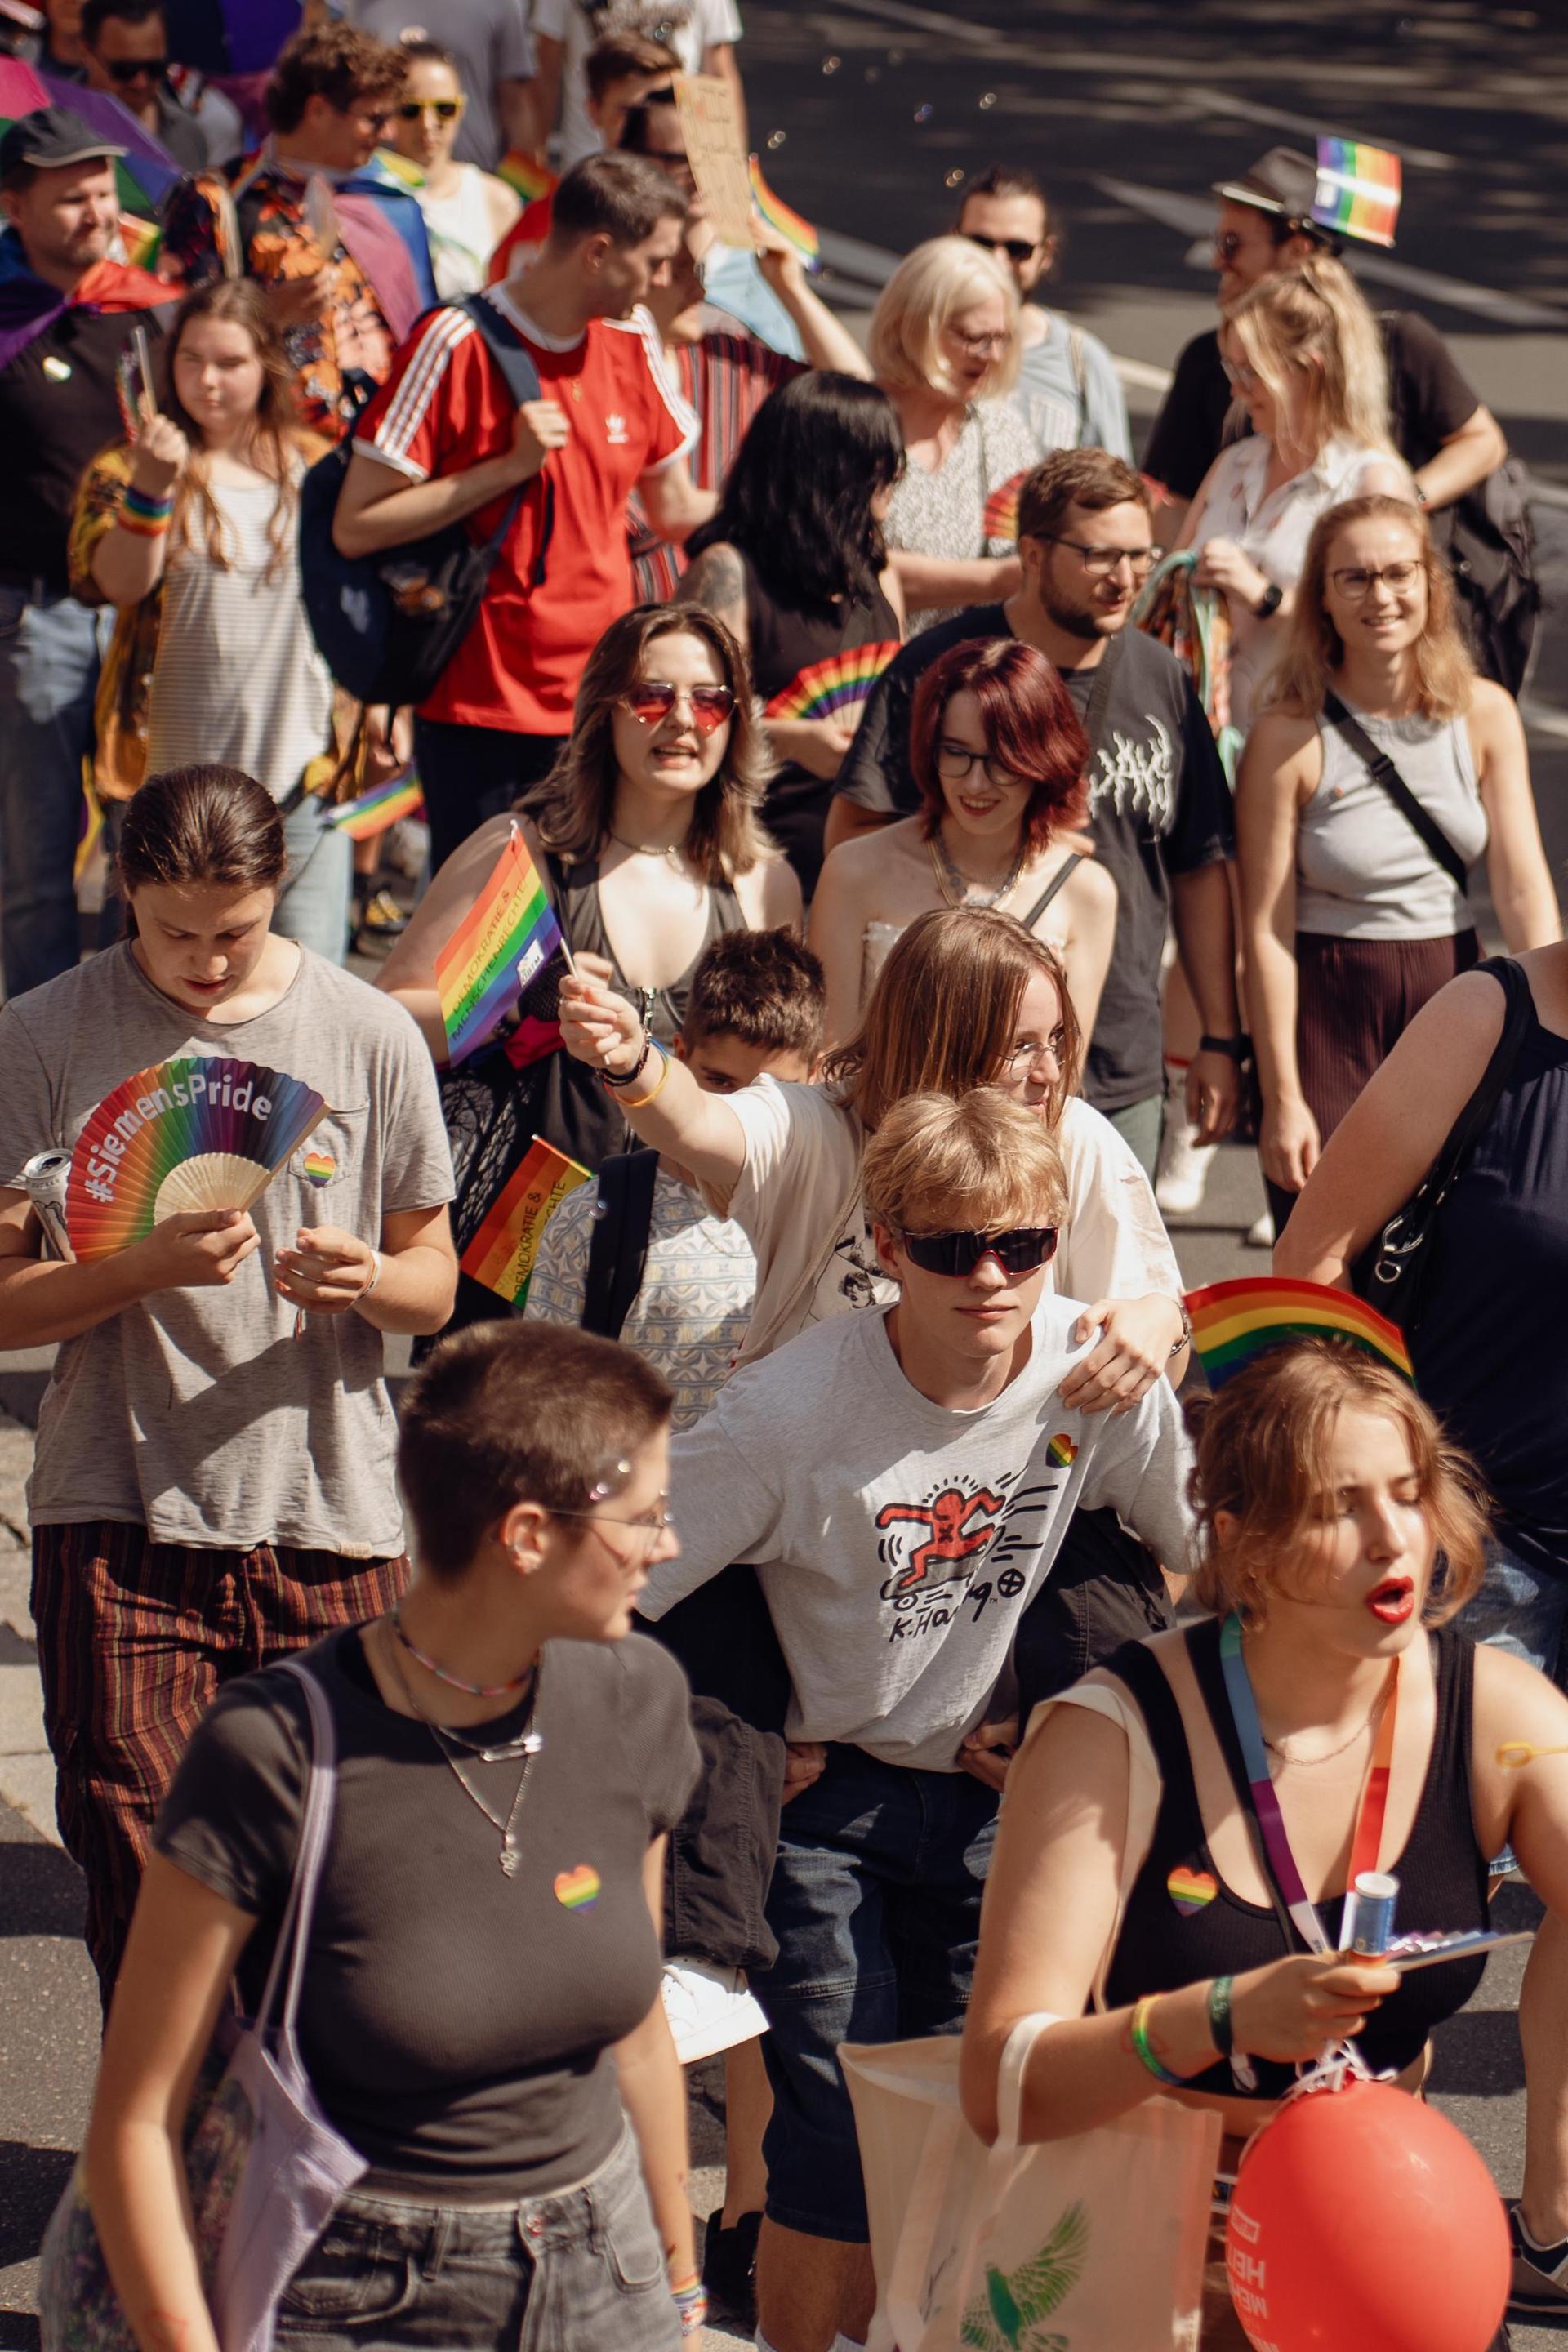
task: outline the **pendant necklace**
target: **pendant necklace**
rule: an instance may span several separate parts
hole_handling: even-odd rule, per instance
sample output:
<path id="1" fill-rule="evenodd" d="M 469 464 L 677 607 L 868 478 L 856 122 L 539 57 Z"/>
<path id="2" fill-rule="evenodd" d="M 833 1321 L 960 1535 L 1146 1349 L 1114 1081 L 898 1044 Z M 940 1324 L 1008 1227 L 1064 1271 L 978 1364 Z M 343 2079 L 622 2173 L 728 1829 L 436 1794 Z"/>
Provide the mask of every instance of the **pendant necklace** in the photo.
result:
<path id="1" fill-rule="evenodd" d="M 609 839 L 636 855 L 657 857 L 669 861 L 679 866 L 683 854 L 684 844 L 663 845 L 640 844 L 618 834 L 611 826 L 608 830 Z"/>
<path id="2" fill-rule="evenodd" d="M 999 908 L 1012 893 L 1026 863 L 1026 848 L 1022 838 L 1012 864 L 1000 887 L 989 892 L 971 890 L 966 880 L 951 860 L 939 826 L 928 843 L 932 866 L 941 892 L 950 908 L 966 905 L 992 908 Z"/>
<path id="3" fill-rule="evenodd" d="M 522 1762 L 515 1793 L 504 1820 L 493 1811 L 468 1780 L 447 1745 L 450 1735 L 423 1712 L 410 1686 L 396 1646 L 390 1651 L 398 1683 L 415 1717 L 425 1725 L 442 1758 L 470 1801 L 502 1836 L 498 1865 L 509 1879 L 515 1876 L 521 1862 L 516 1841 L 516 1822 L 521 1811 L 533 1759 L 543 1746 L 542 1735 L 531 1729 L 519 1739 L 493 1748 L 476 1748 L 458 1741 L 470 1756 L 480 1761 L 492 1761 L 521 1750 Z M 535 1671 L 534 1690 L 529 1717 L 531 1724 L 537 1708 L 542 1663 Z"/>

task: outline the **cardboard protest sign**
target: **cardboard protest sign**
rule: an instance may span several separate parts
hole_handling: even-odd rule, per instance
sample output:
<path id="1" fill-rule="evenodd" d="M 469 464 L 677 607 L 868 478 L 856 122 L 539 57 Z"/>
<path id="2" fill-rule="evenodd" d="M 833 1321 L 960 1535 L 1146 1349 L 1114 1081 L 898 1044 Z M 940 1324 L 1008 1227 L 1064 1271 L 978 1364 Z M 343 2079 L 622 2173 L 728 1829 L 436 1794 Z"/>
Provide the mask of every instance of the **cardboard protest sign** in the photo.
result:
<path id="1" fill-rule="evenodd" d="M 717 76 L 676 76 L 674 85 L 679 117 L 690 165 L 706 214 L 717 237 L 725 244 L 745 247 L 752 244 L 752 190 L 734 94 L 730 84 Z"/>

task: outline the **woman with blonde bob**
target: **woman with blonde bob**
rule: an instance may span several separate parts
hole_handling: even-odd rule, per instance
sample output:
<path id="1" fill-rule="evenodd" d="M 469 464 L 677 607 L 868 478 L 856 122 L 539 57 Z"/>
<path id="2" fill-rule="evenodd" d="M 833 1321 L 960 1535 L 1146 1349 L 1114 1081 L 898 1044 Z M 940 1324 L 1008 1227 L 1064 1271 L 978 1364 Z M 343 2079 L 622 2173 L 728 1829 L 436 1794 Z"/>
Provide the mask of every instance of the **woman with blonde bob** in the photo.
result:
<path id="1" fill-rule="evenodd" d="M 650 1042 L 635 1006 L 595 982 L 565 980 L 561 990 L 562 1033 L 569 1051 L 603 1076 L 637 1135 L 696 1174 L 715 1206 L 742 1223 L 758 1257 L 758 1297 L 742 1360 L 753 1360 L 825 1316 L 888 1303 L 892 1292 L 879 1270 L 863 1198 L 862 1153 L 893 1105 L 914 1092 L 957 1095 L 992 1085 L 1037 1113 L 1058 1139 L 1066 1171 L 1069 1208 L 1053 1273 L 1059 1293 L 1089 1302 L 1079 1337 L 1101 1325 L 1103 1339 L 1071 1375 L 1063 1398 L 1089 1411 L 1135 1402 L 1168 1367 L 1177 1376 L 1186 1330 L 1178 1269 L 1145 1176 L 1121 1136 L 1076 1094 L 1081 1056 L 1079 1026 L 1058 956 L 1011 917 L 983 908 L 953 908 L 921 914 L 896 942 L 871 992 L 858 1035 L 828 1059 L 824 1087 L 759 1081 L 730 1098 L 703 1094 L 688 1070 Z"/>
<path id="2" fill-rule="evenodd" d="M 1265 1102 L 1259 1150 L 1279 1230 L 1330 1136 L 1416 1012 L 1480 953 L 1468 898 L 1369 766 L 1367 752 L 1385 758 L 1466 867 L 1485 855 L 1493 902 L 1510 952 L 1553 942 L 1562 929 L 1531 789 L 1527 744 L 1515 703 L 1500 687 L 1476 676 L 1455 622 L 1448 571 L 1435 551 L 1424 515 L 1402 499 L 1369 495 L 1332 508 L 1313 530 L 1265 714 L 1253 727 L 1237 780 L 1237 819 L 1249 1018 Z M 1340 723 L 1346 713 L 1365 740 L 1352 741 Z"/>
<path id="3" fill-rule="evenodd" d="M 1386 362 L 1375 320 L 1347 269 L 1325 254 L 1260 280 L 1226 309 L 1220 332 L 1221 358 L 1251 434 L 1221 451 L 1190 508 L 1178 544 L 1199 550 L 1196 582 L 1224 593 L 1233 629 L 1232 718 L 1245 730 L 1280 643 L 1313 526 L 1331 506 L 1376 491 L 1415 501 L 1414 481 L 1390 438 Z"/>
<path id="4" fill-rule="evenodd" d="M 410 1010 L 440 1066 L 449 1058 L 436 977 L 436 957 L 479 898 L 514 824 L 544 883 L 579 970 L 635 996 L 650 1034 L 668 1046 L 683 1021 L 692 971 L 713 938 L 737 929 L 799 928 L 800 887 L 757 818 L 768 767 L 742 651 L 725 625 L 701 608 L 637 607 L 608 628 L 587 661 L 576 698 L 573 730 L 552 772 L 520 805 L 481 825 L 441 869 L 384 969 L 379 983 Z M 629 1139 L 616 1094 L 558 1048 L 555 992 L 564 965 L 558 956 L 535 978 L 503 1043 L 467 1061 L 443 1089 L 459 1192 L 455 1218 L 461 1252 L 537 1134 L 592 1171 Z M 472 1294 L 466 1276 L 458 1303 L 499 1312 L 493 1293 Z"/>
<path id="5" fill-rule="evenodd" d="M 889 278 L 872 317 L 867 350 L 876 381 L 898 411 L 907 456 L 906 470 L 893 489 L 883 531 L 911 623 L 924 627 L 970 604 L 1005 598 L 1020 584 L 1011 528 L 987 528 L 988 499 L 1035 463 L 1034 443 L 1021 413 L 1009 399 L 1021 366 L 1020 303 L 1012 277 L 996 259 L 964 238 L 946 236 L 916 247 Z"/>
<path id="6" fill-rule="evenodd" d="M 1488 1860 L 1510 1840 L 1552 1911 L 1568 1914 L 1568 1755 L 1505 1769 L 1504 1743 L 1568 1746 L 1568 1700 L 1520 1658 L 1472 1645 L 1450 1622 L 1482 1576 L 1485 1529 L 1471 1466 L 1399 1376 L 1337 1337 L 1279 1346 L 1234 1376 L 1202 1414 L 1192 1487 L 1200 1536 L 1196 1594 L 1212 1616 L 1124 1649 L 1036 1716 L 1012 1772 L 987 1892 L 963 2062 L 962 2101 L 976 2132 L 995 2138 L 999 2062 L 1012 2026 L 1034 2011 L 1061 2020 L 1036 2041 L 1024 2085 L 1022 2137 L 1039 2142 L 1079 2133 L 1163 2095 L 1219 2113 L 1224 2174 L 1294 2078 L 1294 2069 L 1345 2037 L 1414 2093 L 1426 2074 L 1430 2032 L 1470 1997 L 1483 1970 L 1480 1958 L 1410 1974 L 1308 1947 L 1260 1872 L 1249 1817 L 1248 1780 L 1221 1658 L 1222 1632 L 1232 1616 L 1289 1846 L 1331 1942 L 1337 1937 L 1352 1830 L 1386 1710 L 1394 1708 L 1391 1767 L 1376 1865 L 1401 1877 L 1398 1931 L 1479 1929 L 1487 1924 Z M 1218 2269 L 1205 2307 L 1205 2350 L 1245 2346 Z M 1144 1853 L 1124 1853 L 1132 1779 L 1155 1784 L 1154 1826 Z M 1178 1874 L 1199 1877 L 1218 1898 L 1181 1906 L 1170 1889 Z"/>

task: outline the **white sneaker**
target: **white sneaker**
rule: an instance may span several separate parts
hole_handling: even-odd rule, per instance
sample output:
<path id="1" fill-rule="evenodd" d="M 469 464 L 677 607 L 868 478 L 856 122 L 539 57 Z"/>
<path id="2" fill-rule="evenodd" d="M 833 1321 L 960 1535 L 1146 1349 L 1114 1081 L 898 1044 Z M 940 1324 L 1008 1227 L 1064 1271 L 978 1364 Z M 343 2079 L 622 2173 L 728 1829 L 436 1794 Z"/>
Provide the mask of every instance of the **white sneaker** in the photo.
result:
<path id="1" fill-rule="evenodd" d="M 1247 1248 L 1271 1250 L 1277 1238 L 1271 1211 L 1266 1208 L 1247 1230 L 1245 1239 L 1245 1244 Z"/>
<path id="2" fill-rule="evenodd" d="M 1167 1214 L 1193 1213 L 1202 1203 L 1209 1172 L 1218 1149 L 1217 1144 L 1200 1145 L 1195 1141 L 1196 1127 L 1189 1120 L 1178 1097 L 1173 1099 L 1163 1139 L 1155 1192 L 1158 1206 Z"/>
<path id="3" fill-rule="evenodd" d="M 719 1969 L 692 1958 L 682 1958 L 665 1961 L 661 1987 L 662 1998 L 679 2062 L 685 2066 L 765 2033 L 769 2022 L 755 1998 L 746 1990 L 741 1969 Z"/>

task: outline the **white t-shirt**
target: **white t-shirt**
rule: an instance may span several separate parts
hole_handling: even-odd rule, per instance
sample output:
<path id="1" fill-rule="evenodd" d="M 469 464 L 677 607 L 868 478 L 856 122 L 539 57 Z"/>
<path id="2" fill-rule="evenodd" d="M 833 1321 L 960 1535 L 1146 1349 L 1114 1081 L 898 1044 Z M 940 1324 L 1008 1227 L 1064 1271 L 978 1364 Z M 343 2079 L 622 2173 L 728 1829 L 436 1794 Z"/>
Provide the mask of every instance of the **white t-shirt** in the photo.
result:
<path id="1" fill-rule="evenodd" d="M 850 1309 L 891 1304 L 897 1287 L 879 1273 L 866 1222 L 860 1178 L 864 1135 L 858 1117 L 824 1087 L 781 1083 L 766 1074 L 727 1100 L 745 1132 L 746 1164 L 728 1202 L 713 1203 L 744 1229 L 757 1255 L 757 1298 L 741 1363 L 753 1362 L 813 1323 Z M 1184 1281 L 1147 1178 L 1128 1144 L 1108 1120 L 1076 1096 L 1068 1100 L 1057 1136 L 1069 1191 L 1067 1218 L 1047 1282 L 1061 1294 L 1087 1300 L 1183 1295 Z"/>
<path id="2" fill-rule="evenodd" d="M 671 1444 L 671 1509 L 681 1552 L 654 1567 L 637 1608 L 653 1622 L 734 1559 L 755 1562 L 794 1686 L 785 1735 L 792 1739 L 851 1742 L 891 1765 L 952 1771 L 960 1740 L 986 1717 L 1026 1607 L 1048 1573 L 1074 1509 L 1112 1507 L 1174 1574 L 1187 1571 L 1192 1523 L 1184 1497 L 1192 1454 L 1173 1391 L 1161 1379 L 1127 1415 L 1085 1415 L 1064 1405 L 1058 1391 L 1082 1349 L 1068 1341 L 1079 1303 L 1045 1295 L 1035 1312 L 1031 1360 L 992 1405 L 962 1412 L 937 1406 L 907 1381 L 889 1340 L 886 1314 L 835 1318 L 731 1380 L 707 1417 Z"/>
<path id="3" fill-rule="evenodd" d="M 738 42 L 742 32 L 736 0 L 533 0 L 531 31 L 563 44 L 562 72 L 562 171 L 600 149 L 601 138 L 587 112 L 584 62 L 594 43 L 609 33 L 635 33 L 660 40 L 678 53 L 686 73 L 700 73 L 704 54 L 711 47 Z"/>

